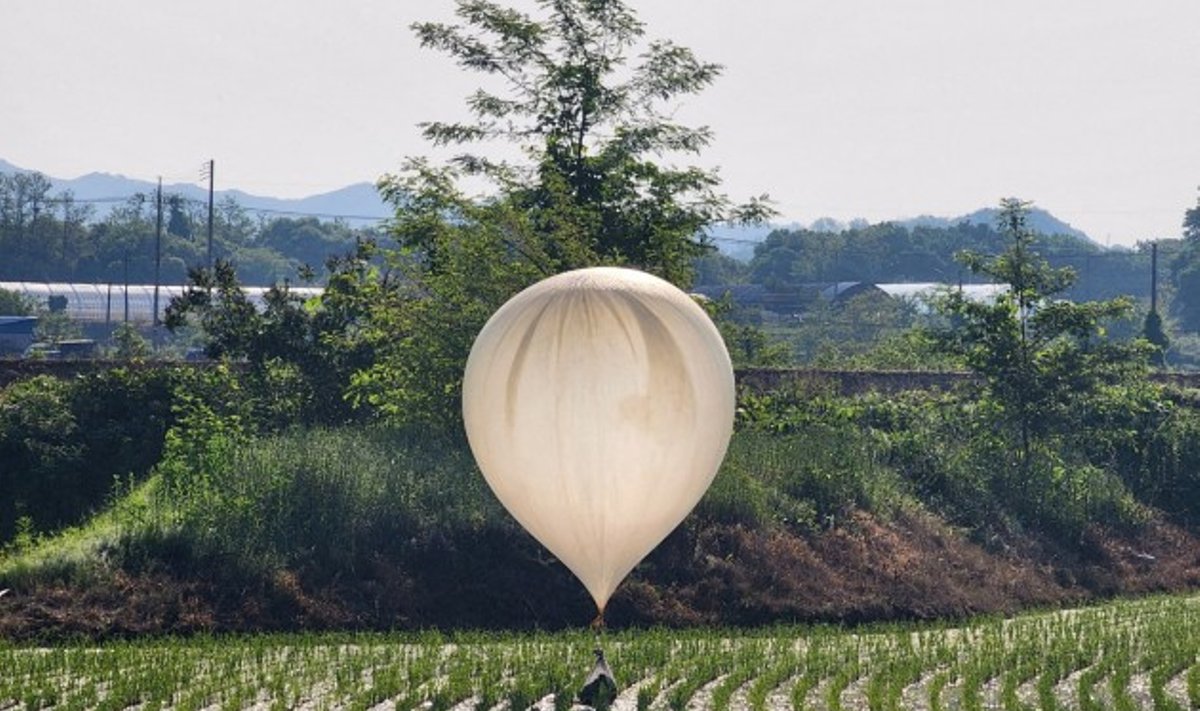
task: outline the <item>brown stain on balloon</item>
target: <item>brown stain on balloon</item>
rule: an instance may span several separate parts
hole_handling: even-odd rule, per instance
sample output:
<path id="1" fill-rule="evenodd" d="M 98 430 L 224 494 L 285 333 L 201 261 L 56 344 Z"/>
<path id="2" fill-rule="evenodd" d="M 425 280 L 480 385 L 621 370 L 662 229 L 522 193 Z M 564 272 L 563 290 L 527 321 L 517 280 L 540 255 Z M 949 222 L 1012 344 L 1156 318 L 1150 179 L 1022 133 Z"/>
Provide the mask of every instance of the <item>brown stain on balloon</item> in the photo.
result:
<path id="1" fill-rule="evenodd" d="M 696 414 L 696 397 L 682 351 L 662 318 L 638 299 L 636 293 L 617 291 L 584 291 L 564 295 L 562 301 L 547 300 L 529 321 L 520 337 L 506 381 L 505 423 L 510 431 L 516 426 L 517 394 L 540 331 L 547 328 L 552 329 L 546 346 L 556 360 L 561 360 L 563 342 L 569 330 L 575 337 L 591 340 L 608 329 L 601 328 L 600 320 L 606 316 L 613 321 L 631 355 L 637 354 L 639 339 L 644 350 L 646 372 L 643 376 L 645 385 L 641 393 L 624 398 L 617 405 L 617 417 L 656 437 L 672 437 L 671 424 L 681 418 L 692 421 Z M 534 377 L 547 377 L 548 373 L 537 373 Z M 631 372 L 628 377 L 635 378 L 639 375 Z M 568 368 L 574 364 L 558 363 Z M 558 317 L 549 323 L 551 314 Z"/>
<path id="2" fill-rule="evenodd" d="M 610 317 L 619 327 L 624 338 L 624 341 L 628 349 L 632 352 L 636 350 L 636 344 L 628 323 L 622 316 L 621 310 L 617 306 L 618 299 L 611 294 L 607 293 L 601 293 L 596 295 L 607 311 Z"/>
<path id="3" fill-rule="evenodd" d="M 648 372 L 646 376 L 647 389 L 638 395 L 625 398 L 619 405 L 619 417 L 659 437 L 670 437 L 674 434 L 671 425 L 681 417 L 689 421 L 695 420 L 696 398 L 683 354 L 673 335 L 659 315 L 636 299 L 630 298 L 625 302 L 634 315 L 646 353 Z"/>
<path id="4" fill-rule="evenodd" d="M 553 301 L 548 301 L 541 306 L 538 312 L 530 321 L 523 334 L 514 355 L 512 364 L 506 382 L 505 423 L 510 431 L 515 427 L 516 420 L 515 413 L 518 386 L 524 371 L 529 352 L 543 317 L 552 305 Z"/>

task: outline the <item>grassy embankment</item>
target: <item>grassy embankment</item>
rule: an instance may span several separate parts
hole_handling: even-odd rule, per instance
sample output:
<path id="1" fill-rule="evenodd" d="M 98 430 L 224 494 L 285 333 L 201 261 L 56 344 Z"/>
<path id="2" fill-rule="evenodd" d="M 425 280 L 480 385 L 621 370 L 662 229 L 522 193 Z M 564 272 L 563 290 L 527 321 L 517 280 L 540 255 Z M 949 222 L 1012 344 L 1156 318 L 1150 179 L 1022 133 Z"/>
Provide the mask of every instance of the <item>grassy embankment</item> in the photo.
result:
<path id="1" fill-rule="evenodd" d="M 959 617 L 1129 593 L 1194 588 L 1200 581 L 1195 539 L 1189 531 L 1198 474 L 1188 435 L 1197 429 L 1195 411 L 1183 404 L 1158 413 L 1154 429 L 1116 430 L 1091 453 L 1064 446 L 1016 480 L 1001 438 L 989 435 L 970 398 L 930 394 L 844 398 L 808 392 L 743 398 L 738 427 L 723 468 L 694 514 L 623 585 L 608 611 L 613 625 L 769 624 L 784 621 Z M 373 428 L 294 429 L 274 434 L 249 434 L 232 419 L 201 408 L 179 415 L 150 478 L 122 486 L 107 509 L 84 524 L 53 535 L 17 537 L 0 556 L 0 586 L 13 589 L 0 607 L 0 633 L 12 637 L 265 629 L 573 626 L 590 619 L 589 601 L 572 576 L 517 527 L 490 495 L 462 442 Z"/>

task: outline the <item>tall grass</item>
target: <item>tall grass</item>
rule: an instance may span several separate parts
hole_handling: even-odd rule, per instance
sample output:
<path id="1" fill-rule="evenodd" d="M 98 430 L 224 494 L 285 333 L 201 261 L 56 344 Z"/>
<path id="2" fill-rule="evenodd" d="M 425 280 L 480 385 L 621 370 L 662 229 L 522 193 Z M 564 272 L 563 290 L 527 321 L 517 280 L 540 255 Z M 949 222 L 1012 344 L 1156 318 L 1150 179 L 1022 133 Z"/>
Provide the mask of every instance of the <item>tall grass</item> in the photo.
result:
<path id="1" fill-rule="evenodd" d="M 868 435 L 848 424 L 812 424 L 781 434 L 751 429 L 738 432 L 732 439 L 722 470 L 699 507 L 699 514 L 718 521 L 765 527 L 781 524 L 796 528 L 816 528 L 834 522 L 843 512 L 854 509 L 870 510 L 885 517 L 913 500 L 906 483 L 885 461 L 885 451 Z"/>
<path id="2" fill-rule="evenodd" d="M 295 564 L 297 555 L 327 563 L 353 559 L 362 546 L 378 547 L 380 541 L 453 534 L 510 522 L 479 473 L 463 442 L 429 442 L 418 433 L 380 429 L 306 429 L 254 440 L 212 457 L 218 464 L 206 471 L 205 458 L 185 469 L 170 486 L 162 486 L 156 506 L 206 545 L 271 564 Z M 909 501 L 902 479 L 883 464 L 878 446 L 845 428 L 818 427 L 780 437 L 753 431 L 735 433 L 722 469 L 698 509 L 698 515 L 715 522 L 815 527 L 846 510 L 860 508 L 886 513 Z M 172 462 L 170 443 L 164 475 Z"/>
<path id="3" fill-rule="evenodd" d="M 154 504 L 206 547 L 268 565 L 292 565 L 303 559 L 329 566 L 355 559 L 365 545 L 373 549 L 392 541 L 480 527 L 504 520 L 500 509 L 464 448 L 428 441 L 415 434 L 385 429 L 307 429 L 256 440 L 236 449 L 212 472 L 187 471 L 170 489 L 170 499 L 160 498 Z"/>
<path id="4" fill-rule="evenodd" d="M 182 425 L 167 434 L 164 457 L 147 481 L 122 483 L 114 492 L 110 507 L 85 525 L 0 551 L 0 584 L 23 587 L 42 579 L 87 579 L 105 565 L 117 565 L 133 571 L 170 565 L 186 566 L 217 558 L 225 568 L 260 572 L 309 565 L 335 576 L 351 568 L 368 555 L 439 537 L 451 539 L 492 528 L 517 526 L 494 499 L 463 441 L 431 440 L 420 432 L 368 427 L 298 429 L 257 437 L 238 429 L 237 419 L 201 413 L 184 416 Z M 883 463 L 878 447 L 846 428 L 815 427 L 777 437 L 753 430 L 736 432 L 721 472 L 696 512 L 703 519 L 719 523 L 812 528 L 827 524 L 842 512 L 856 507 L 886 512 L 908 500 L 903 481 Z"/>

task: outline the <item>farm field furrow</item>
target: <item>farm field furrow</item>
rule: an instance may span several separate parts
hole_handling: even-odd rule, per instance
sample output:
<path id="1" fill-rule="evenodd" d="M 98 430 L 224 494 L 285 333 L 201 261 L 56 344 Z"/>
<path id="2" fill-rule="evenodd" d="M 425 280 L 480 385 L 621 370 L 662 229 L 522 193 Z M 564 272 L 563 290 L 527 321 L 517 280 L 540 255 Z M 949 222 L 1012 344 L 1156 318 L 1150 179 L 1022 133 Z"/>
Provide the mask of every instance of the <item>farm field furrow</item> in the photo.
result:
<path id="1" fill-rule="evenodd" d="M 753 630 L 628 630 L 607 634 L 601 642 L 622 688 L 615 707 L 623 711 L 780 711 L 796 708 L 814 711 L 1033 711 L 1179 711 L 1200 708 L 1200 596 L 1177 596 L 1118 602 L 1076 610 L 1028 614 L 1005 620 L 987 619 L 956 627 L 897 625 L 852 629 L 795 626 Z M 471 633 L 275 635 L 162 639 L 40 647 L 0 645 L 0 709 L 223 709 L 420 709 L 424 711 L 485 711 L 492 709 L 568 710 L 591 667 L 594 636 L 577 631 L 552 634 Z"/>

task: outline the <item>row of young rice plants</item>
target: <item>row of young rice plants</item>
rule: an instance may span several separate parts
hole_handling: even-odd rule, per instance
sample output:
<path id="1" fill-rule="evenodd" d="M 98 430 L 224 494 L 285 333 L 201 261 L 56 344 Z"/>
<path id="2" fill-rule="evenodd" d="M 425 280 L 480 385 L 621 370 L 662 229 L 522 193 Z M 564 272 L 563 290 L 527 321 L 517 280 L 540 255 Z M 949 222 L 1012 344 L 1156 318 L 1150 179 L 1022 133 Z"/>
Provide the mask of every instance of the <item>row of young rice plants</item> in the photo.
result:
<path id="1" fill-rule="evenodd" d="M 601 643 L 622 689 L 617 704 L 626 709 L 662 711 L 773 711 L 790 708 L 828 711 L 920 709 L 1085 711 L 1150 709 L 1169 711 L 1200 708 L 1200 597 L 1159 597 L 1074 610 L 983 620 L 960 626 L 897 625 L 854 629 L 792 626 L 753 630 L 628 630 L 606 634 Z M 591 667 L 596 639 L 588 631 L 548 634 L 473 633 L 272 635 L 156 639 L 48 646 L 0 645 L 0 709 L 420 709 L 568 709 Z"/>

